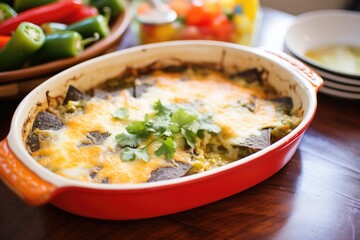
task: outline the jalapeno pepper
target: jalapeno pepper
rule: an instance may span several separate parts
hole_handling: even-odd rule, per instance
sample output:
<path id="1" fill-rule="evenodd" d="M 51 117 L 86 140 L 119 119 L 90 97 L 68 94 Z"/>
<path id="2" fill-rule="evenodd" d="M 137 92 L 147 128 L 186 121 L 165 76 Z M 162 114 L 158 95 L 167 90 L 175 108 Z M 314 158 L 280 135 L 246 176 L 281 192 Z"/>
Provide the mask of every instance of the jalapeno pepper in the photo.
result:
<path id="1" fill-rule="evenodd" d="M 107 19 L 103 16 L 102 15 L 98 15 L 93 17 L 87 18 L 83 20 L 72 24 L 67 27 L 67 30 L 75 31 L 80 33 L 84 39 L 85 38 L 86 38 L 94 36 L 94 33 L 98 33 L 100 37 L 101 38 L 106 37 L 110 32 Z"/>
<path id="2" fill-rule="evenodd" d="M 73 31 L 61 31 L 63 32 L 58 32 L 46 35 L 46 39 L 44 44 L 33 56 L 29 61 L 30 65 L 34 65 L 53 60 L 64 58 L 77 56 L 79 54 L 84 50 L 84 46 L 92 42 L 96 41 L 99 37 L 94 37 L 86 39 L 83 39 L 81 35 L 77 32 Z"/>
<path id="3" fill-rule="evenodd" d="M 78 11 L 78 9 L 82 7 L 82 3 L 78 0 L 63 0 L 58 2 L 50 3 L 45 5 L 30 9 L 26 11 L 22 12 L 15 17 L 7 19 L 0 24 L 0 35 L 10 35 L 17 27 L 20 23 L 25 22 L 30 22 L 35 24 L 40 25 L 46 22 L 61 22 L 66 20 L 66 18 Z"/>
<path id="4" fill-rule="evenodd" d="M 66 30 L 67 26 L 66 24 L 53 22 L 48 22 L 50 23 L 45 23 L 40 26 L 46 35 L 47 34 L 51 34 L 57 32 Z"/>
<path id="5" fill-rule="evenodd" d="M 5 71 L 18 69 L 23 67 L 27 60 L 44 44 L 45 40 L 45 35 L 41 28 L 38 26 L 28 22 L 22 22 L 17 28 L 12 36 L 10 40 L 6 45 L 0 52 L 0 71 Z"/>
<path id="6" fill-rule="evenodd" d="M 14 0 L 14 4 L 13 5 L 16 11 L 19 12 L 25 11 L 25 10 L 33 8 L 47 4 L 57 1 L 57 0 L 21 0 Z"/>
<path id="7" fill-rule="evenodd" d="M 124 4 L 122 0 L 90 0 L 90 4 L 97 7 L 101 14 L 106 14 L 106 8 L 110 9 L 111 11 L 111 20 L 115 19 L 122 11 L 123 13 L 124 8 L 123 4 Z"/>
<path id="8" fill-rule="evenodd" d="M 0 22 L 2 22 L 6 19 L 16 16 L 17 14 L 11 6 L 5 3 L 0 3 Z"/>

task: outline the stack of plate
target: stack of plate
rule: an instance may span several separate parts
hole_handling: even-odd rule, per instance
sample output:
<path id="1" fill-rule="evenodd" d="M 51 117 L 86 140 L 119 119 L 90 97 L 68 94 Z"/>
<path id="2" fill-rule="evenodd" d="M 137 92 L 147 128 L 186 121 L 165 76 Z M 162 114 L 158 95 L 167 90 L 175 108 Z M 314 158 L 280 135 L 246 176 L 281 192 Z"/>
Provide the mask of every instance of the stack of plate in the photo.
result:
<path id="1" fill-rule="evenodd" d="M 360 20 L 360 12 L 341 10 L 322 10 L 307 13 L 297 16 L 294 22 L 289 28 L 285 37 L 285 51 L 297 58 L 315 70 L 324 80 L 324 86 L 320 91 L 326 94 L 349 99 L 360 99 L 360 30 L 359 26 Z"/>

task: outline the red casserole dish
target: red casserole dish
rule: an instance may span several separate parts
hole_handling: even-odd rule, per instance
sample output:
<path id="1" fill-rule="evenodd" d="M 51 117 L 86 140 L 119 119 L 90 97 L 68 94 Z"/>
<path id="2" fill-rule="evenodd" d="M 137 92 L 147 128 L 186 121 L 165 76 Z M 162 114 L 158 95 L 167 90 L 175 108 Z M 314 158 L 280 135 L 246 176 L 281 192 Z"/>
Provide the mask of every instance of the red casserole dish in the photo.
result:
<path id="1" fill-rule="evenodd" d="M 29 205 L 41 205 L 49 202 L 66 211 L 84 216 L 102 219 L 134 219 L 154 217 L 178 212 L 190 209 L 222 199 L 237 193 L 255 185 L 271 176 L 281 169 L 291 158 L 295 152 L 302 136 L 310 124 L 315 114 L 317 105 L 316 94 L 323 84 L 322 79 L 314 72 L 298 61 L 283 53 L 274 53 L 266 50 L 246 47 L 230 43 L 225 43 L 210 41 L 175 41 L 141 46 L 105 55 L 85 62 L 68 69 L 56 75 L 33 90 L 19 105 L 13 117 L 9 134 L 0 144 L 0 176 L 7 185 Z M 127 67 L 139 67 L 146 66 L 154 62 L 168 64 L 178 61 L 220 64 L 222 68 L 241 70 L 257 67 L 261 67 L 269 72 L 268 81 L 282 94 L 292 98 L 295 107 L 300 108 L 304 113 L 302 121 L 291 133 L 270 146 L 249 156 L 221 167 L 200 173 L 175 179 L 149 183 L 127 184 L 97 184 L 71 180 L 51 172 L 35 161 L 27 151 L 24 142 L 24 127 L 38 104 L 46 102 L 46 95 L 56 96 L 64 95 L 70 83 L 81 90 L 87 90 L 112 77 L 118 75 Z"/>

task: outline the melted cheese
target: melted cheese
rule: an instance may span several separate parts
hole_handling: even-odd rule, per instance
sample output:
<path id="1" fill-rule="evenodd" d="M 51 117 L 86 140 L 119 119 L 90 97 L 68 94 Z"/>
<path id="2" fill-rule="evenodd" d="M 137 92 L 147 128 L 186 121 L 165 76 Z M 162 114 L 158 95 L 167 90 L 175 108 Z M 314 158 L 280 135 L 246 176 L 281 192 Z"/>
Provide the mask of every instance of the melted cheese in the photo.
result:
<path id="1" fill-rule="evenodd" d="M 145 81 L 155 82 L 140 98 L 133 98 L 126 89 L 121 91 L 115 96 L 111 96 L 106 100 L 94 97 L 87 101 L 83 112 L 75 114 L 63 116 L 64 126 L 59 131 L 45 130 L 38 130 L 39 134 L 49 136 L 40 140 L 41 148 L 31 154 L 39 163 L 56 173 L 69 178 L 90 182 L 129 183 L 147 182 L 152 172 L 160 167 L 172 166 L 170 162 L 163 158 L 156 156 L 153 152 L 160 146 L 155 143 L 147 149 L 151 157 L 149 163 L 140 160 L 124 161 L 120 158 L 119 149 L 116 145 L 115 136 L 124 132 L 127 125 L 133 121 L 144 119 L 145 115 L 153 111 L 153 104 L 160 99 L 163 104 L 178 104 L 197 105 L 197 112 L 212 114 L 214 122 L 221 128 L 221 133 L 215 137 L 209 134 L 203 139 L 198 141 L 195 148 L 195 157 L 187 151 L 183 140 L 177 139 L 177 150 L 174 156 L 174 160 L 194 165 L 192 172 L 204 171 L 227 163 L 236 160 L 237 155 L 234 151 L 234 146 L 241 144 L 251 135 L 260 135 L 260 130 L 266 128 L 273 128 L 281 125 L 281 117 L 272 102 L 266 100 L 266 91 L 258 84 L 248 84 L 244 81 L 230 81 L 223 75 L 214 71 L 204 75 L 192 72 L 180 73 L 165 73 L 161 71 L 157 71 L 146 77 Z M 111 133 L 100 145 L 83 145 L 88 133 L 94 131 Z M 113 118 L 111 114 L 120 108 L 128 108 L 129 118 L 120 121 Z M 206 147 L 209 142 L 223 146 L 228 151 L 225 155 L 215 152 L 207 152 Z M 242 105 L 251 102 L 256 99 L 256 109 L 252 111 Z M 182 74 L 186 74 L 185 81 Z"/>

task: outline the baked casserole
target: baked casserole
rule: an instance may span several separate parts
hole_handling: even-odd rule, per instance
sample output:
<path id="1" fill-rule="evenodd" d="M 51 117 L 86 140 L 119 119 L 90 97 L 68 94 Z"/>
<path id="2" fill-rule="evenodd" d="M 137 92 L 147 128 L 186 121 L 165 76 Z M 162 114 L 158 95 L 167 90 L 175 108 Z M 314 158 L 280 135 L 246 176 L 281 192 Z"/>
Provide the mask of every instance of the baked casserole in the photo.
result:
<path id="1" fill-rule="evenodd" d="M 58 104 L 51 104 L 45 109 L 40 110 L 32 121 L 32 125 L 25 137 L 27 149 L 36 161 L 51 171 L 65 177 L 86 182 L 114 184 L 119 183 L 133 183 L 150 182 L 171 179 L 210 170 L 243 158 L 267 147 L 292 131 L 301 121 L 303 112 L 293 108 L 292 99 L 276 92 L 266 80 L 267 72 L 263 69 L 255 69 L 229 74 L 213 67 L 193 64 L 185 64 L 181 66 L 170 66 L 159 69 L 142 70 L 136 69 L 127 69 L 121 76 L 108 80 L 94 89 L 82 91 L 70 85 L 66 95 L 55 99 Z"/>

